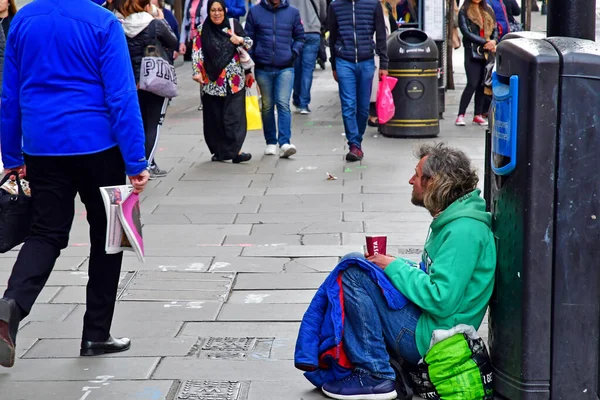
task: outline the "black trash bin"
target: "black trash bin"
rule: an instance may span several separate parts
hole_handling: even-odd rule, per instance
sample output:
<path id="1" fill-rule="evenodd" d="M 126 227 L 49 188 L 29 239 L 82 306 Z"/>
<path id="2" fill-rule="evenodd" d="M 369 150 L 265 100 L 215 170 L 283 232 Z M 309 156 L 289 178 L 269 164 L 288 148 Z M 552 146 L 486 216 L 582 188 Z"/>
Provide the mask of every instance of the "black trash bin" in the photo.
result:
<path id="1" fill-rule="evenodd" d="M 554 400 L 565 399 L 590 400 L 599 398 L 600 331 L 600 246 L 600 180 L 597 175 L 600 168 L 600 124 L 597 119 L 600 106 L 600 45 L 585 40 L 561 38 L 536 39 L 519 38 L 503 41 L 498 47 L 493 87 L 494 97 L 491 108 L 486 161 L 489 167 L 486 179 L 489 185 L 486 196 L 493 218 L 493 228 L 497 243 L 497 273 L 494 293 L 490 302 L 489 335 L 496 396 L 501 399 L 518 400 Z"/>
<path id="2" fill-rule="evenodd" d="M 394 117 L 383 126 L 382 135 L 390 137 L 433 137 L 439 135 L 438 56 L 438 49 L 436 43 L 423 31 L 416 29 L 407 29 L 395 33 L 388 39 L 389 75 L 399 79 L 393 91 L 394 101 L 396 110 Z"/>

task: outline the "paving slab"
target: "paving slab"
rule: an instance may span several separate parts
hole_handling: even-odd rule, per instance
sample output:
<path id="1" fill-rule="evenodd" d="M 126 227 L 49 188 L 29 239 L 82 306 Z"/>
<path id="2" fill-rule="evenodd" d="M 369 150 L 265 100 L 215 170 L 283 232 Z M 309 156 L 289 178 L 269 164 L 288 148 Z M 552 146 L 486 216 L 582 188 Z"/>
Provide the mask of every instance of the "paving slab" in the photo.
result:
<path id="1" fill-rule="evenodd" d="M 326 257 L 343 256 L 351 252 L 362 251 L 362 248 L 356 245 L 329 246 L 325 245 L 313 245 L 309 246 L 282 246 L 260 247 L 247 247 L 243 249 L 242 256 L 247 257 L 289 257 L 293 258 L 310 257 Z"/>
<path id="2" fill-rule="evenodd" d="M 61 288 L 62 287 L 50 286 L 46 286 L 41 292 L 36 301 L 36 303 L 50 303 L 53 298 L 60 292 Z M 4 293 L 5 289 L 6 291 L 6 286 L 0 286 L 0 294 Z"/>
<path id="3" fill-rule="evenodd" d="M 234 291 L 231 295 L 227 303 L 230 304 L 307 304 L 311 302 L 317 290 L 263 290 L 257 291 L 253 290 Z"/>
<path id="4" fill-rule="evenodd" d="M 87 381 L 79 381 L 67 382 L 63 381 L 29 382 L 25 385 L 21 382 L 3 382 L 0 377 L 0 392 L 12 395 L 6 400 L 30 400 L 34 399 L 53 400 L 64 400 L 68 399 L 85 400 L 170 400 L 169 393 L 176 384 L 173 380 L 120 381 L 110 380 L 99 384 Z M 99 379 L 90 379 L 94 381 L 99 381 Z"/>
<path id="5" fill-rule="evenodd" d="M 283 272 L 285 267 L 292 259 L 286 258 L 272 258 L 250 257 L 216 257 L 210 268 L 210 272 L 221 272 L 232 271 L 254 273 L 265 273 L 263 272 L 276 273 Z"/>
<path id="6" fill-rule="evenodd" d="M 280 234 L 275 233 L 271 234 L 264 234 L 242 235 L 227 235 L 224 240 L 224 245 L 241 245 L 245 247 L 251 247 L 255 245 L 272 246 L 297 245 L 301 245 L 301 235 L 287 234 Z"/>
<path id="7" fill-rule="evenodd" d="M 245 362 L 220 360 L 210 360 L 191 358 L 175 358 L 169 357 L 162 360 L 151 379 L 191 379 L 214 380 L 237 381 L 250 381 L 259 379 L 265 381 L 278 381 L 288 376 L 293 373 L 298 373 L 293 364 L 288 361 L 250 361 Z"/>
<path id="8" fill-rule="evenodd" d="M 225 304 L 216 320 L 221 321 L 301 321 L 304 314 L 309 306 L 306 304 Z"/>
<path id="9" fill-rule="evenodd" d="M 87 260 L 88 256 L 78 257 L 68 257 L 62 256 L 58 258 L 53 271 L 75 271 Z M 18 252 L 10 252 L 5 254 L 11 253 L 10 256 L 0 257 L 0 271 L 11 271 L 17 258 Z"/>
<path id="10" fill-rule="evenodd" d="M 186 183 L 175 186 L 171 188 L 168 194 L 170 196 L 182 197 L 183 196 L 213 195 L 238 196 L 255 196 L 264 194 L 265 190 L 261 188 L 224 187 L 219 184 L 218 186 L 213 183 L 209 185 L 203 184 L 200 182 L 195 182 L 192 184 Z"/>
<path id="11" fill-rule="evenodd" d="M 341 186 L 319 187 L 315 187 L 307 185 L 306 186 L 292 187 L 269 187 L 266 192 L 267 195 L 278 195 L 301 194 L 319 194 L 326 193 L 324 194 L 351 193 L 361 193 L 361 187 L 353 186 Z"/>
<path id="12" fill-rule="evenodd" d="M 364 223 L 366 232 L 393 233 L 406 231 L 407 232 L 411 232 L 414 236 L 421 237 L 426 236 L 429 230 L 429 225 L 428 223 L 408 221 L 387 222 L 381 221 L 365 221 Z"/>
<path id="13" fill-rule="evenodd" d="M 148 204 L 157 205 L 204 205 L 217 204 L 215 201 L 216 196 L 212 196 L 208 195 L 204 196 L 172 196 L 148 196 L 142 204 L 142 207 L 146 209 Z M 219 204 L 240 204 L 243 198 L 241 195 L 218 195 Z"/>
<path id="14" fill-rule="evenodd" d="M 200 244 L 205 244 L 220 245 L 223 241 L 224 237 L 228 235 L 245 235 L 250 233 L 251 225 L 239 224 L 227 224 L 217 225 L 164 225 L 156 226 L 152 225 L 144 228 L 144 235 L 145 245 L 149 248 L 175 248 L 185 246 L 194 246 Z"/>
<path id="15" fill-rule="evenodd" d="M 258 224 L 262 223 L 266 224 L 289 223 L 318 221 L 319 222 L 342 222 L 342 212 L 296 212 L 292 210 L 291 212 L 282 213 L 278 212 L 266 212 L 258 214 L 238 214 L 235 223 L 245 223 Z"/>
<path id="16" fill-rule="evenodd" d="M 134 325 L 141 321 L 171 321 L 175 322 L 188 321 L 192 321 L 215 320 L 221 307 L 221 303 L 213 301 L 176 301 L 154 302 L 132 301 L 126 301 L 117 303 L 113 320 L 115 322 L 127 322 Z M 80 304 L 66 320 L 67 322 L 76 321 L 81 321 L 85 312 L 85 307 Z"/>
<path id="17" fill-rule="evenodd" d="M 234 245 L 232 246 L 226 246 L 207 244 L 197 244 L 197 245 L 178 248 L 176 254 L 179 257 L 206 257 L 227 256 L 231 257 L 240 255 L 244 247 Z M 146 251 L 146 256 L 153 257 L 167 257 L 173 254 L 173 248 L 162 247 L 160 248 L 148 248 Z"/>
<path id="18" fill-rule="evenodd" d="M 206 272 L 214 257 L 184 257 L 174 256 L 164 257 L 146 256 L 144 263 L 139 262 L 138 257 L 132 255 L 124 257 L 122 268 L 123 271 L 153 271 L 168 272 L 172 271 L 181 272 Z M 81 270 L 87 270 L 87 261 L 81 268 Z"/>
<path id="19" fill-rule="evenodd" d="M 286 272 L 293 273 L 320 272 L 329 272 L 336 266 L 339 261 L 339 257 L 320 257 L 318 258 L 295 258 L 290 262 L 286 265 Z"/>
<path id="20" fill-rule="evenodd" d="M 278 399 L 295 400 L 324 400 L 326 399 L 321 390 L 317 389 L 307 380 L 301 375 L 301 371 L 297 370 L 294 374 L 283 381 L 277 383 L 269 381 L 261 381 L 259 380 L 251 382 L 248 400 Z"/>
<path id="21" fill-rule="evenodd" d="M 362 222 L 334 222 L 312 221 L 305 221 L 303 222 L 283 223 L 271 224 L 273 223 L 255 224 L 252 229 L 252 235 L 271 234 L 293 235 L 296 234 L 322 234 L 333 233 L 338 234 L 341 232 L 362 232 L 364 231 Z"/>
<path id="22" fill-rule="evenodd" d="M 188 354 L 191 348 L 196 342 L 195 338 L 185 337 L 179 337 L 175 338 L 138 338 L 132 341 L 132 347 L 126 352 L 102 355 L 94 358 L 102 358 L 106 357 L 119 358 L 154 357 L 178 356 L 182 357 Z M 79 353 L 80 339 L 40 339 L 25 354 L 22 358 L 29 359 L 66 358 L 75 358 L 79 357 Z"/>
<path id="23" fill-rule="evenodd" d="M 151 319 L 134 321 L 126 319 L 113 320 L 111 331 L 116 337 L 127 337 L 132 339 L 143 338 L 166 338 L 175 337 L 183 324 L 183 321 L 162 320 L 155 318 L 149 318 Z M 74 338 L 81 340 L 83 321 L 82 313 L 79 314 L 80 318 L 73 318 L 65 322 L 30 322 L 20 328 L 18 342 L 24 338 L 47 338 L 51 339 L 58 338 Z M 79 343 L 76 348 L 79 349 Z"/>
<path id="24" fill-rule="evenodd" d="M 341 245 L 341 235 L 338 233 L 332 233 L 328 234 L 305 234 L 301 235 L 301 245 Z"/>
<path id="25" fill-rule="evenodd" d="M 34 321 L 38 322 L 57 321 L 55 322 L 63 321 L 74 312 L 75 305 L 69 304 L 35 304 L 30 313 L 26 318 L 22 320 L 21 324 Z"/>
<path id="26" fill-rule="evenodd" d="M 185 173 L 180 179 L 182 181 L 216 181 L 215 177 L 219 176 L 223 177 L 219 181 L 237 182 L 235 183 L 245 184 L 245 187 L 249 187 L 252 182 L 261 182 L 270 181 L 273 175 L 269 173 L 261 174 L 221 174 L 223 175 L 208 174 L 200 168 L 196 168 Z"/>
<path id="27" fill-rule="evenodd" d="M 415 210 L 410 212 L 343 212 L 343 221 L 388 222 L 431 222 L 432 218 L 428 212 L 423 209 L 415 207 Z"/>
<path id="28" fill-rule="evenodd" d="M 197 212 L 216 214 L 245 213 L 255 213 L 259 211 L 260 206 L 251 204 L 230 204 L 226 206 L 218 204 L 218 199 L 214 199 L 214 204 L 196 205 L 159 205 L 151 212 L 154 214 L 175 214 L 179 213 L 188 214 L 199 213 Z"/>
<path id="29" fill-rule="evenodd" d="M 342 202 L 342 196 L 339 194 L 309 194 L 287 195 L 264 195 L 260 195 L 248 196 L 244 196 L 242 204 L 264 204 L 262 205 L 281 204 L 293 205 L 300 204 L 319 204 L 323 205 L 328 204 L 338 204 Z"/>
<path id="30" fill-rule="evenodd" d="M 327 273 L 315 273 L 304 274 L 302 273 L 270 274 L 264 274 L 258 273 L 254 274 L 242 273 L 238 273 L 234 286 L 234 290 L 268 290 L 307 289 L 317 289 L 323 282 L 329 274 Z"/>
<path id="31" fill-rule="evenodd" d="M 112 377 L 108 380 L 126 380 L 149 379 L 159 362 L 160 358 L 156 357 L 124 358 L 96 358 L 78 357 L 76 358 L 52 359 L 19 359 L 13 368 L 0 370 L 0 384 L 8 379 L 12 382 L 49 381 L 72 381 L 76 380 L 92 382 L 105 379 L 97 377 Z M 92 386 L 90 383 L 85 386 Z"/>

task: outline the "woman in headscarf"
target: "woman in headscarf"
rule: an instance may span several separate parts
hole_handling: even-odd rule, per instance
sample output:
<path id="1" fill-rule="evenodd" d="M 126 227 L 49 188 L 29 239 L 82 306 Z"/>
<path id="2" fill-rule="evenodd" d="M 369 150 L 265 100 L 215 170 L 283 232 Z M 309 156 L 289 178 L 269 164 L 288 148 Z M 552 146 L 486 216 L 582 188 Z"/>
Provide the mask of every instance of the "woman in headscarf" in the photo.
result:
<path id="1" fill-rule="evenodd" d="M 251 87 L 254 79 L 250 70 L 245 71 L 242 66 L 238 49 L 248 50 L 252 45 L 252 40 L 246 36 L 246 32 L 236 19 L 226 19 L 226 6 L 224 0 L 209 0 L 207 5 L 208 17 L 199 29 L 199 34 L 194 41 L 192 57 L 193 79 L 202 84 L 204 108 L 203 112 L 205 141 L 212 155 L 212 161 L 221 161 L 230 160 L 234 163 L 249 161 L 252 154 L 241 152 L 247 130 L 245 106 L 246 86 Z"/>
<path id="2" fill-rule="evenodd" d="M 467 77 L 467 84 L 461 97 L 458 115 L 455 124 L 459 126 L 466 126 L 465 115 L 468 106 L 475 93 L 475 109 L 473 123 L 477 125 L 488 126 L 488 121 L 483 117 L 485 102 L 484 83 L 486 66 L 489 53 L 495 53 L 498 39 L 498 32 L 494 12 L 484 0 L 466 0 L 459 12 L 459 28 L 462 33 L 465 52 L 465 69 Z"/>

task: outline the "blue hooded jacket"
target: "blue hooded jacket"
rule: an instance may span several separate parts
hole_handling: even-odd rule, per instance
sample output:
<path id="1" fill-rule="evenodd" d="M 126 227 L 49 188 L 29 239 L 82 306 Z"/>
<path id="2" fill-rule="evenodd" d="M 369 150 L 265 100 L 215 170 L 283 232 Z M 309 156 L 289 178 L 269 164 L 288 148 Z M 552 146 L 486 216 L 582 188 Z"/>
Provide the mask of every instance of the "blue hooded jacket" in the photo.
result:
<path id="1" fill-rule="evenodd" d="M 227 18 L 234 18 L 238 19 L 246 15 L 246 5 L 245 0 L 226 0 L 227 12 Z"/>
<path id="2" fill-rule="evenodd" d="M 501 39 L 505 35 L 510 32 L 508 21 L 508 17 L 505 6 L 502 0 L 487 0 L 489 6 L 493 9 L 498 27 L 498 38 Z"/>
<path id="3" fill-rule="evenodd" d="M 64 156 L 93 154 L 119 146 L 126 164 L 126 174 L 136 176 L 146 168 L 144 131 L 126 38 L 119 20 L 109 11 L 89 0 L 36 0 L 21 8 L 12 21 L 6 49 L 1 114 L 1 135 L 2 157 L 5 168 L 15 168 L 24 164 L 22 152 L 34 156 Z"/>
<path id="4" fill-rule="evenodd" d="M 324 383 L 345 378 L 352 372 L 353 368 L 344 351 L 342 343 L 344 311 L 343 300 L 343 290 L 341 282 L 342 272 L 352 266 L 357 266 L 366 270 L 374 281 L 380 286 L 390 308 L 395 309 L 402 309 L 409 301 L 393 285 L 382 269 L 367 260 L 360 258 L 349 258 L 340 262 L 319 288 L 303 317 L 296 344 L 295 355 L 295 368 L 305 371 L 304 376 L 317 387 L 321 388 Z M 410 264 L 418 267 L 413 261 L 404 260 Z"/>
<path id="5" fill-rule="evenodd" d="M 262 0 L 259 6 L 252 7 L 248 13 L 245 28 L 248 37 L 252 39 L 254 43 L 249 52 L 258 68 L 266 66 L 280 68 L 292 67 L 295 60 L 302 50 L 304 42 L 304 30 L 299 12 L 295 7 L 290 7 L 287 0 L 282 0 L 279 6 L 275 8 L 268 0 Z"/>

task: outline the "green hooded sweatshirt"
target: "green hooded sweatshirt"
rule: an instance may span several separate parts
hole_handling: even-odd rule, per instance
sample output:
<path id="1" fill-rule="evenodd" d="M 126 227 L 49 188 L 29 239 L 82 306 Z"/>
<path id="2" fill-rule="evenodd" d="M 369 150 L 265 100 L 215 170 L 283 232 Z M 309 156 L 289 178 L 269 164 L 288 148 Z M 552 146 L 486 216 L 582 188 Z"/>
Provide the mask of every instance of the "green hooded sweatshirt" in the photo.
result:
<path id="1" fill-rule="evenodd" d="M 425 244 L 422 261 L 427 266 L 427 273 L 400 258 L 385 267 L 385 272 L 395 287 L 422 310 L 415 333 L 419 353 L 424 357 L 429 349 L 433 331 L 439 329 L 448 330 L 460 324 L 472 325 L 475 329 L 479 329 L 493 290 L 496 262 L 496 251 L 494 238 L 491 229 L 491 214 L 485 211 L 485 202 L 480 196 L 480 190 L 476 190 L 455 201 L 435 219 L 431 223 L 429 236 Z"/>

